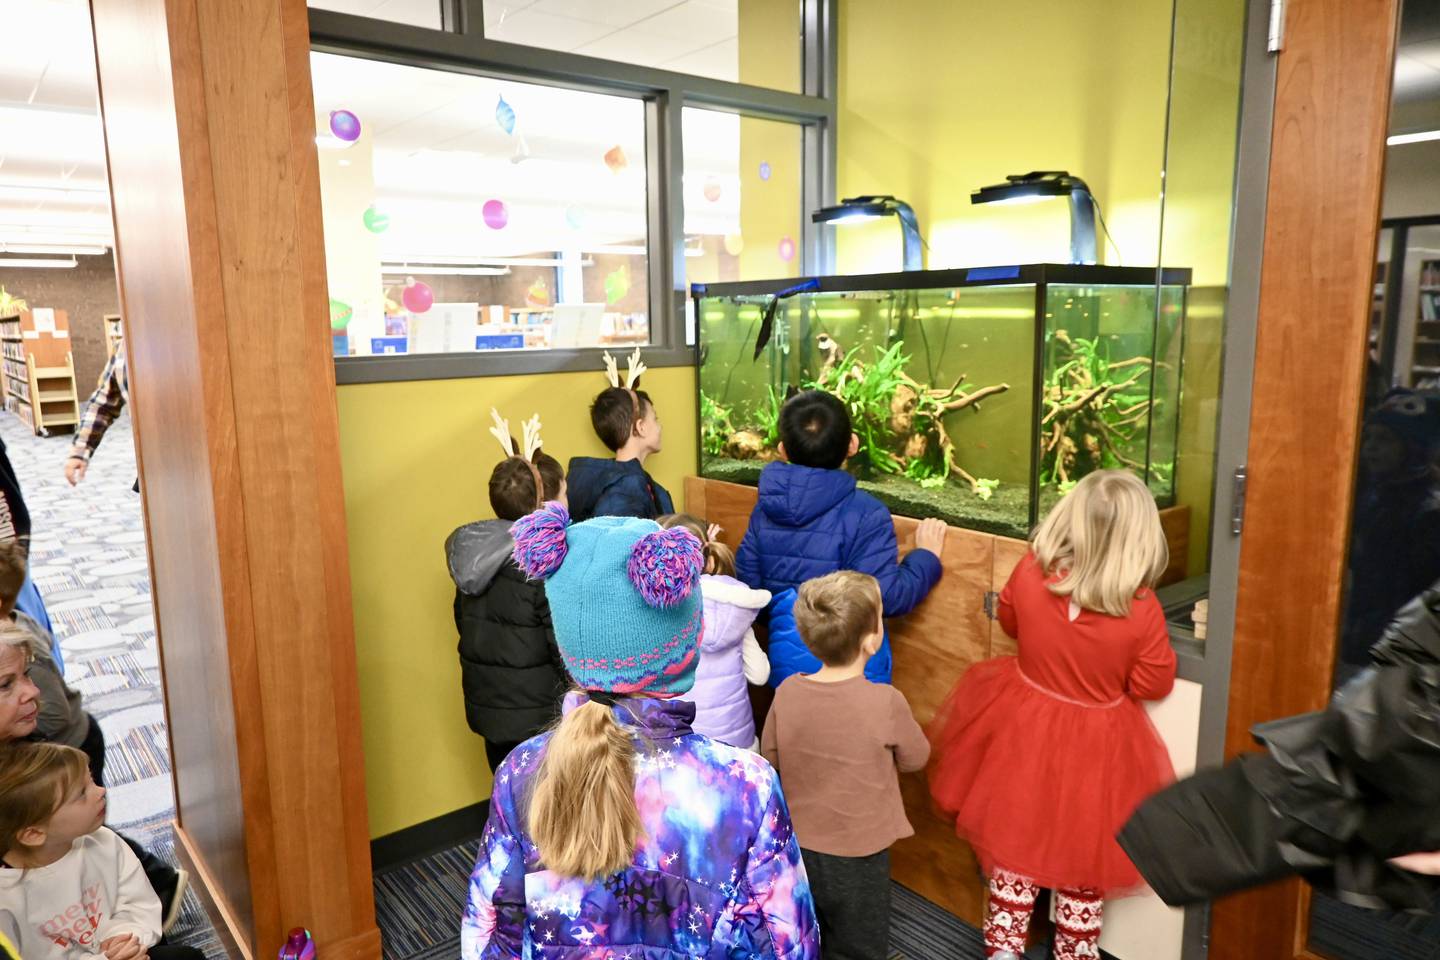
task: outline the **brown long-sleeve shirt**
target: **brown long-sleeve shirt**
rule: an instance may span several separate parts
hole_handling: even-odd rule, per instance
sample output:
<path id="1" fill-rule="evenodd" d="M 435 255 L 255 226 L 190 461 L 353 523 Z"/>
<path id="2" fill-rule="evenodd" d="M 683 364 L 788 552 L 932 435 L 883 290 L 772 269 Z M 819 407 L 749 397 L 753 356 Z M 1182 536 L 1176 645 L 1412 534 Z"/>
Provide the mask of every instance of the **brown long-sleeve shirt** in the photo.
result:
<path id="1" fill-rule="evenodd" d="M 892 686 L 872 683 L 862 676 L 834 683 L 819 682 L 806 675 L 794 675 L 778 688 L 762 735 L 761 752 L 779 772 L 800 847 L 835 856 L 857 857 L 873 855 L 914 832 L 904 811 L 897 773 L 922 769 L 929 758 L 929 744 L 903 695 Z"/>

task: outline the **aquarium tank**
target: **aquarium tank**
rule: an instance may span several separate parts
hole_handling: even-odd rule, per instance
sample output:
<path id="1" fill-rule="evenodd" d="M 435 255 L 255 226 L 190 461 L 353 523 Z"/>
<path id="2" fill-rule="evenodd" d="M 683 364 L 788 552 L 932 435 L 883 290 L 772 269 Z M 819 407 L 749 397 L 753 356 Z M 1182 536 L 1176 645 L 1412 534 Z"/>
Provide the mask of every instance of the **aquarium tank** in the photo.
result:
<path id="1" fill-rule="evenodd" d="M 695 285 L 701 470 L 706 478 L 754 484 L 765 464 L 778 458 L 778 413 L 787 396 L 809 388 L 829 391 L 847 405 L 861 448 L 846 468 L 898 515 L 938 517 L 956 526 L 1009 536 L 1026 537 L 1045 511 L 1082 477 L 1097 469 L 1124 468 L 1144 478 L 1161 507 L 1173 505 L 1188 269 L 1039 264 L 1019 266 Z"/>

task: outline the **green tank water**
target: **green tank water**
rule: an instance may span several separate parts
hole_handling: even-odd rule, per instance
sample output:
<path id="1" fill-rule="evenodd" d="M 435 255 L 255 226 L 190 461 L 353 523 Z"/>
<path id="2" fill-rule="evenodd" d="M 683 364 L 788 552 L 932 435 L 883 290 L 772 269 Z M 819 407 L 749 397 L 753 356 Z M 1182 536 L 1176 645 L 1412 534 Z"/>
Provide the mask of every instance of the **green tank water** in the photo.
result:
<path id="1" fill-rule="evenodd" d="M 695 286 L 702 476 L 754 484 L 765 464 L 778 458 L 778 408 L 795 390 L 825 389 L 845 402 L 862 445 L 847 467 L 898 515 L 938 517 L 957 526 L 1010 536 L 1025 536 L 1049 507 L 1080 478 L 1098 468 L 1127 468 L 1145 479 L 1161 507 L 1173 504 L 1188 270 L 1070 265 L 1016 266 Z"/>

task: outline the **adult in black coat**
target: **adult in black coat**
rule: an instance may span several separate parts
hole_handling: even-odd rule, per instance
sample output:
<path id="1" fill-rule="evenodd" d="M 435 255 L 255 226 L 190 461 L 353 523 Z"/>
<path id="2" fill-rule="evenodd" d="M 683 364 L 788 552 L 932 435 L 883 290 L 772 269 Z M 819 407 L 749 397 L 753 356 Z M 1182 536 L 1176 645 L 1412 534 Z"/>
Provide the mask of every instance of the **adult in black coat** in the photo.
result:
<path id="1" fill-rule="evenodd" d="M 557 716 L 569 681 L 554 637 L 543 582 L 527 580 L 511 556 L 514 545 L 510 531 L 513 521 L 535 509 L 543 500 L 565 500 L 565 477 L 559 462 L 537 449 L 528 457 L 513 455 L 496 466 L 489 483 L 490 501 L 498 519 L 471 523 L 454 530 L 445 543 L 447 566 L 456 587 L 453 609 L 457 629 L 466 720 L 471 729 L 485 740 L 486 756 L 492 770 L 520 743 L 542 732 Z M 531 422 L 526 431 L 528 444 L 532 425 L 538 443 L 538 422 Z M 502 438 L 509 429 L 496 415 Z"/>
<path id="2" fill-rule="evenodd" d="M 1406 605 L 1370 652 L 1371 665 L 1336 693 L 1326 710 L 1257 726 L 1254 733 L 1267 752 L 1247 755 L 1221 769 L 1202 772 L 1163 791 L 1141 806 L 1119 835 L 1118 841 L 1159 896 L 1172 906 L 1196 903 L 1297 873 L 1336 898 L 1359 907 L 1432 910 L 1440 894 L 1436 857 L 1410 855 L 1420 851 L 1440 851 L 1440 582 Z"/>

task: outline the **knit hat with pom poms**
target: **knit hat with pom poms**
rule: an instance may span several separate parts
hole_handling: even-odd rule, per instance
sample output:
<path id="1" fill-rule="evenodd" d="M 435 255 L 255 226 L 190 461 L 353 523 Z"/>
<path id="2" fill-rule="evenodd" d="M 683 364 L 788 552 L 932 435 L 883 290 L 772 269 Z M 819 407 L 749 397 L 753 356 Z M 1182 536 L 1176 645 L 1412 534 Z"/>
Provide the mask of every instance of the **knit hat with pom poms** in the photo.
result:
<path id="1" fill-rule="evenodd" d="M 703 563 L 702 545 L 689 531 L 679 528 L 663 530 L 652 520 L 605 516 L 572 525 L 567 511 L 559 503 L 551 503 L 517 521 L 512 528 L 517 565 L 531 578 L 544 580 L 556 641 L 571 677 L 584 689 L 623 694 L 638 693 L 681 694 L 693 687 L 702 630 L 702 603 L 698 585 Z"/>

